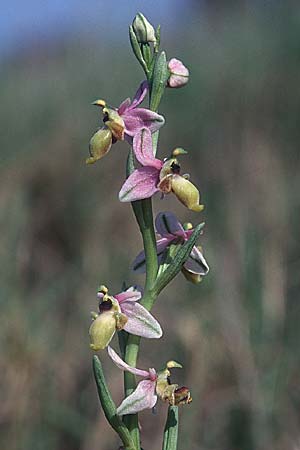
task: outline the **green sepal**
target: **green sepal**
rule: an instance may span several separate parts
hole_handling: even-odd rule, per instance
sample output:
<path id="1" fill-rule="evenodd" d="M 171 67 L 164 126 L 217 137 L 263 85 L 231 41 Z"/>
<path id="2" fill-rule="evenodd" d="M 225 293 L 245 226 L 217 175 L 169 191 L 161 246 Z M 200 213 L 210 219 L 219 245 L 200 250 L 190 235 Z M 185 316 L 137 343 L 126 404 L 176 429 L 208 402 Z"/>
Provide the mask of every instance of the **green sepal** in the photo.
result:
<path id="1" fill-rule="evenodd" d="M 131 46 L 134 53 L 137 59 L 141 65 L 148 79 L 149 71 L 147 65 L 143 57 L 139 42 L 138 41 L 136 35 L 132 26 L 129 26 L 129 34 Z"/>
<path id="2" fill-rule="evenodd" d="M 176 406 L 170 406 L 169 405 L 167 418 L 164 430 L 164 434 L 163 445 L 162 450 L 176 450 L 177 448 L 178 430 L 178 407 Z"/>
<path id="3" fill-rule="evenodd" d="M 166 58 L 166 54 L 164 51 L 160 53 L 155 62 L 151 79 L 152 80 L 151 87 L 151 92 L 150 109 L 153 111 L 157 111 L 169 77 L 169 72 Z"/>
<path id="4" fill-rule="evenodd" d="M 159 24 L 158 27 L 157 27 L 155 32 L 156 42 L 154 45 L 154 50 L 156 54 L 159 50 L 161 37 L 161 27 Z"/>
<path id="5" fill-rule="evenodd" d="M 141 47 L 143 58 L 146 63 L 146 65 L 149 71 L 149 69 L 152 59 L 152 54 L 151 49 L 149 44 L 142 44 Z"/>
<path id="6" fill-rule="evenodd" d="M 94 355 L 93 360 L 93 370 L 98 392 L 98 395 L 105 415 L 112 428 L 116 431 L 120 438 L 126 450 L 136 450 L 133 441 L 127 428 L 124 424 L 121 419 L 117 414 L 115 405 L 112 399 L 106 383 L 101 363 L 98 357 Z"/>
<path id="7" fill-rule="evenodd" d="M 205 224 L 204 222 L 195 227 L 193 232 L 188 241 L 185 242 L 185 244 L 181 245 L 174 256 L 167 261 L 168 265 L 166 269 L 160 274 L 155 283 L 153 290 L 157 296 L 165 286 L 170 283 L 172 279 L 176 276 L 188 258 L 195 243 L 199 235 Z"/>

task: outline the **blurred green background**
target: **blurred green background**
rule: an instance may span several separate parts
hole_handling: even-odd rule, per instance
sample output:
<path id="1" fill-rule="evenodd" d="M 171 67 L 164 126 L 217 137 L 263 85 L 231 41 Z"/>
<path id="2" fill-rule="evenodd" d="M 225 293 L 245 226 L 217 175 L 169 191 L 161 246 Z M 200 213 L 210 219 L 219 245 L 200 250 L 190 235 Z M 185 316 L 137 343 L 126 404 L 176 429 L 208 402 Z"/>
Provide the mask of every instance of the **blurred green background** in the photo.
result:
<path id="1" fill-rule="evenodd" d="M 100 123 L 99 113 L 90 103 L 99 97 L 116 106 L 125 98 L 133 95 L 143 75 L 130 50 L 126 29 L 137 11 L 142 11 L 154 25 L 162 24 L 162 46 L 169 58 L 178 57 L 191 69 L 190 81 L 184 89 L 167 91 L 160 108 L 167 121 L 160 138 L 160 156 L 166 156 L 176 145 L 189 149 L 189 156 L 182 159 L 183 169 L 200 189 L 206 209 L 200 216 L 183 208 L 174 196 L 154 200 L 155 211 L 173 210 L 182 221 L 207 221 L 201 244 L 212 271 L 198 287 L 188 284 L 180 274 L 162 294 L 153 311 L 166 332 L 160 342 L 142 342 L 139 368 L 159 367 L 172 357 L 185 365 L 183 371 L 174 371 L 173 380 L 191 387 L 193 404 L 181 408 L 179 450 L 283 450 L 300 448 L 300 306 L 299 302 L 300 142 L 300 6 L 298 1 L 186 1 L 80 2 L 19 2 L 14 0 L 2 10 L 0 86 L 1 162 L 0 224 L 1 368 L 0 449 L 18 450 L 118 450 L 118 440 L 100 409 L 92 374 L 88 335 L 89 312 L 97 307 L 95 292 L 101 282 L 117 294 L 123 282 L 143 284 L 143 278 L 130 272 L 130 264 L 142 246 L 129 204 L 119 204 L 117 195 L 123 181 L 127 144 L 117 143 L 106 158 L 92 167 L 85 166 L 89 139 Z M 155 416 L 149 410 L 140 415 L 144 450 L 160 449 L 167 405 L 159 404 Z M 102 360 L 117 405 L 123 397 L 121 373 L 103 353 Z"/>

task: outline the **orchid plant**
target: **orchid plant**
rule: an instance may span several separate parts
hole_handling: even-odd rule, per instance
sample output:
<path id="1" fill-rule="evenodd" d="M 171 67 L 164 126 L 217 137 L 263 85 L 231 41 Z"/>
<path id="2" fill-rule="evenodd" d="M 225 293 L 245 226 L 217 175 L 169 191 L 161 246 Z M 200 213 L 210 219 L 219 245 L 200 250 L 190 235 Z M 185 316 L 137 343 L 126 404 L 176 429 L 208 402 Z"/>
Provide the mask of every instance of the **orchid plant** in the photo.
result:
<path id="1" fill-rule="evenodd" d="M 141 450 L 141 444 L 138 414 L 142 410 L 154 408 L 158 398 L 169 405 L 163 440 L 163 450 L 176 450 L 178 429 L 178 406 L 191 404 L 192 398 L 189 388 L 170 383 L 170 369 L 183 367 L 171 359 L 161 371 L 153 368 L 142 370 L 136 367 L 141 338 L 160 339 L 163 333 L 160 324 L 150 311 L 160 293 L 181 270 L 189 282 L 199 283 L 209 270 L 202 248 L 195 244 L 203 230 L 204 222 L 194 227 L 189 223 L 182 224 L 172 212 L 161 212 L 157 214 L 154 228 L 152 208 L 152 197 L 159 192 L 162 197 L 172 192 L 185 207 L 192 211 L 201 212 L 204 207 L 200 202 L 200 193 L 187 174 L 182 174 L 178 157 L 188 153 L 182 148 L 175 148 L 169 155 L 160 159 L 156 156 L 159 132 L 166 119 L 157 111 L 165 88 L 180 88 L 188 82 L 189 71 L 176 57 L 167 62 L 165 51 L 160 51 L 160 28 L 155 29 L 143 15 L 138 13 L 129 29 L 131 47 L 145 74 L 146 80 L 142 81 L 132 101 L 128 98 L 117 108 L 110 107 L 104 100 L 97 100 L 93 103 L 102 109 L 103 125 L 91 138 L 89 148 L 90 155 L 86 161 L 87 165 L 95 163 L 108 153 L 112 145 L 119 141 L 126 141 L 129 145 L 125 180 L 120 189 L 119 198 L 120 202 L 130 202 L 142 236 L 144 248 L 135 259 L 132 267 L 133 273 L 146 273 L 144 288 L 131 287 L 111 296 L 106 286 L 101 285 L 97 292 L 98 311 L 92 313 L 92 322 L 89 330 L 91 350 L 108 354 L 117 367 L 124 372 L 125 399 L 117 401 L 121 404 L 117 408 L 107 386 L 99 356 L 93 357 L 93 368 L 100 401 L 107 420 L 120 437 L 123 450 Z M 121 357 L 109 345 L 117 333 Z M 139 107 L 148 94 L 149 108 Z M 137 384 L 136 376 L 143 378 Z"/>

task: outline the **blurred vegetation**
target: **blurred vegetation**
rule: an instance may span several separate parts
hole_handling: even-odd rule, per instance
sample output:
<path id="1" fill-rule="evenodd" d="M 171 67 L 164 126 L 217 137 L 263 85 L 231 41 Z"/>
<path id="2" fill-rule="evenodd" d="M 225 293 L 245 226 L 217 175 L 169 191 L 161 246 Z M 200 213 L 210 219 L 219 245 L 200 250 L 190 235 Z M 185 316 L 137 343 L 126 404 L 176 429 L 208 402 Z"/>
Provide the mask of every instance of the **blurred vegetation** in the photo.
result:
<path id="1" fill-rule="evenodd" d="M 185 89 L 166 92 L 160 111 L 168 119 L 160 138 L 161 157 L 177 145 L 189 149 L 189 156 L 182 160 L 183 168 L 200 188 L 206 208 L 201 217 L 182 208 L 172 196 L 155 200 L 155 210 L 173 210 L 184 221 L 207 221 L 202 243 L 212 271 L 200 286 L 189 285 L 179 276 L 162 295 L 154 310 L 166 333 L 160 342 L 146 342 L 142 344 L 139 368 L 160 367 L 168 359 L 175 358 L 184 364 L 184 369 L 173 376 L 193 390 L 193 404 L 180 410 L 181 426 L 179 449 L 249 450 L 260 449 L 284 450 L 300 448 L 300 306 L 299 301 L 300 143 L 300 9 L 297 2 L 254 2 L 248 7 L 217 8 L 219 2 L 212 2 L 200 17 L 197 1 L 192 10 L 181 18 L 185 26 L 178 28 L 173 36 L 163 34 L 163 45 L 170 56 L 180 57 L 190 68 L 192 78 Z M 89 42 L 80 36 L 27 47 L 2 63 L 0 76 L 1 168 L 0 220 L 1 306 L 1 376 L 0 448 L 14 450 L 117 450 L 118 442 L 100 410 L 91 369 L 91 355 L 88 346 L 89 311 L 96 308 L 96 290 L 99 283 L 104 283 L 117 293 L 123 282 L 143 284 L 142 277 L 136 278 L 130 271 L 130 263 L 142 246 L 129 205 L 118 203 L 117 194 L 123 180 L 127 148 L 122 142 L 113 146 L 110 155 L 91 168 L 84 165 L 90 137 L 99 124 L 99 113 L 89 103 L 102 96 L 115 107 L 127 96 L 133 95 L 142 75 L 130 52 L 128 42 Z M 167 406 L 159 404 L 156 416 L 147 411 L 141 415 L 144 450 L 159 449 Z M 103 360 L 116 403 L 122 400 L 122 375 L 103 354 Z"/>

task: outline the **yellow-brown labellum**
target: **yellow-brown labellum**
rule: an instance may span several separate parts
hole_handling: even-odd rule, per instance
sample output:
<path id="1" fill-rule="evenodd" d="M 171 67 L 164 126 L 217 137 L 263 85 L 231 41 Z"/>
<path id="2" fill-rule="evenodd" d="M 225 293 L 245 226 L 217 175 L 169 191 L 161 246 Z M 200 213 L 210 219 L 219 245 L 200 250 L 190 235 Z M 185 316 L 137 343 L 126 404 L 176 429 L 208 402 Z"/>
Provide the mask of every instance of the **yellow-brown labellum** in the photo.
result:
<path id="1" fill-rule="evenodd" d="M 172 183 L 171 187 L 172 191 L 181 202 L 189 209 L 196 212 L 200 212 L 204 209 L 204 205 L 199 204 L 200 198 L 200 194 L 197 188 L 188 180 L 180 175 L 175 174 L 171 177 Z"/>
<path id="2" fill-rule="evenodd" d="M 96 132 L 92 137 L 89 144 L 89 149 L 90 157 L 86 159 L 86 164 L 92 164 L 96 162 L 96 161 L 100 159 L 108 153 L 111 147 L 112 143 L 112 132 L 107 127 L 103 127 Z"/>

